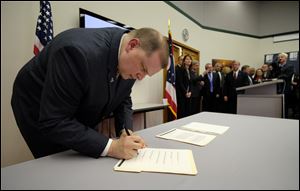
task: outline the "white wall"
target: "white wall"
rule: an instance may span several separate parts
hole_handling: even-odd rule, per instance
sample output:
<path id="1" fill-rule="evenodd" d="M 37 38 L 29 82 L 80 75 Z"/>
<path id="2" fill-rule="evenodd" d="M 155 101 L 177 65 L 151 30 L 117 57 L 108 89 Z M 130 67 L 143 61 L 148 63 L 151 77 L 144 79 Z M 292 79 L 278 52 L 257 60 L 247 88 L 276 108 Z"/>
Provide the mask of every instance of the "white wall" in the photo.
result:
<path id="1" fill-rule="evenodd" d="M 267 54 L 277 53 L 284 52 L 299 51 L 299 40 L 289 41 L 282 42 L 278 43 L 273 43 L 273 38 L 264 38 L 266 39 L 261 39 L 259 42 L 259 54 L 258 56 L 260 61 L 262 62 L 264 59 L 264 55 Z"/>
<path id="2" fill-rule="evenodd" d="M 160 31 L 162 34 L 167 35 L 168 25 L 168 18 L 171 18 L 171 28 L 174 39 L 182 43 L 181 32 L 184 27 L 190 29 L 190 39 L 186 44 L 200 51 L 201 71 L 203 71 L 206 62 L 211 62 L 212 58 L 235 59 L 241 61 L 241 64 L 248 64 L 254 66 L 260 66 L 263 61 L 263 54 L 273 52 L 277 52 L 293 50 L 299 50 L 298 41 L 274 44 L 268 40 L 261 40 L 245 37 L 203 30 L 167 4 L 163 2 L 66 2 L 51 2 L 55 35 L 69 28 L 79 27 L 79 8 L 83 8 L 131 26 L 135 28 L 146 27 L 152 27 Z M 36 24 L 39 8 L 39 2 L 1 2 L 1 104 L 1 166 L 5 166 L 32 159 L 32 156 L 17 128 L 11 109 L 10 102 L 13 82 L 19 69 L 33 56 L 32 50 Z M 134 103 L 153 102 L 161 102 L 163 95 L 163 75 L 162 71 L 152 77 L 144 80 L 135 84 L 132 95 Z M 162 123 L 162 112 L 149 112 L 147 127 Z"/>

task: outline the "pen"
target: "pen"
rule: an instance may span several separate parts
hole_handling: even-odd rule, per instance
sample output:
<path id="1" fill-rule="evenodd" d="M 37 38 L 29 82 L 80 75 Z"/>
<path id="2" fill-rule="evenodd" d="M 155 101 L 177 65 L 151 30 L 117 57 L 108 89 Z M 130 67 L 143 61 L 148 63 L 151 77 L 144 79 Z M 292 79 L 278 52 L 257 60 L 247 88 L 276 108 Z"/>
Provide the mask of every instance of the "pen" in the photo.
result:
<path id="1" fill-rule="evenodd" d="M 127 135 L 130 136 L 130 134 L 128 130 L 125 125 L 124 123 L 123 126 L 124 130 L 125 129 Z"/>
<path id="2" fill-rule="evenodd" d="M 127 136 L 130 136 L 130 134 L 128 130 L 125 125 L 124 123 L 123 126 L 124 130 L 125 129 Z M 138 150 L 137 153 L 138 154 L 139 154 Z M 121 165 L 123 163 L 118 164 Z"/>
<path id="3" fill-rule="evenodd" d="M 123 125 L 123 129 L 125 129 L 127 136 L 130 136 L 130 134 L 128 130 L 125 125 L 124 123 Z M 121 165 L 123 163 L 121 162 L 119 165 Z M 138 154 L 139 154 L 138 150 L 137 153 Z M 123 160 L 124 160 L 124 159 L 123 158 Z"/>

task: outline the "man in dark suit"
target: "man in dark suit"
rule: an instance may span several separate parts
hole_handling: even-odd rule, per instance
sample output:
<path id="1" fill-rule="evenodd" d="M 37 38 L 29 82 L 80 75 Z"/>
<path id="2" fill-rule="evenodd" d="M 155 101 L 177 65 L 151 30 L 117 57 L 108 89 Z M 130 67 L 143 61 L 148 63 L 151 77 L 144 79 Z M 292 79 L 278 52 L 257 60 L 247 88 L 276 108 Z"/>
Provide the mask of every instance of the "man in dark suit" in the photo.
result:
<path id="1" fill-rule="evenodd" d="M 278 93 L 282 93 L 284 94 L 285 110 L 285 118 L 288 118 L 289 116 L 288 108 L 292 107 L 291 99 L 292 93 L 291 84 L 291 80 L 294 73 L 294 68 L 293 64 L 287 62 L 288 56 L 286 53 L 280 53 L 278 56 L 278 63 L 273 63 L 272 66 L 273 64 L 274 77 L 276 78 L 283 79 L 284 81 L 284 83 L 278 84 Z"/>
<path id="2" fill-rule="evenodd" d="M 240 62 L 235 60 L 234 60 L 232 64 L 232 71 L 227 75 L 226 75 L 224 87 L 224 101 L 228 103 L 228 112 L 231 113 L 236 114 L 237 112 L 237 94 L 243 92 L 238 92 L 237 93 L 236 88 L 244 86 L 249 85 L 249 83 L 248 78 L 244 72 L 240 71 L 239 72 Z"/>
<path id="3" fill-rule="evenodd" d="M 217 112 L 216 107 L 217 100 L 220 96 L 220 79 L 217 73 L 215 72 L 213 72 L 213 68 L 211 63 L 207 63 L 205 66 L 206 71 L 204 77 L 204 86 L 202 92 L 203 90 L 203 111 Z"/>
<path id="4" fill-rule="evenodd" d="M 263 72 L 263 77 L 262 75 L 263 79 L 263 80 L 267 80 L 272 78 L 271 73 L 271 71 L 269 69 L 269 65 L 267 64 L 263 64 L 261 68 Z"/>
<path id="5" fill-rule="evenodd" d="M 248 65 L 243 65 L 241 69 L 242 72 L 244 72 L 248 79 L 249 85 L 253 85 L 253 80 L 250 75 L 250 66 Z"/>
<path id="6" fill-rule="evenodd" d="M 221 63 L 216 63 L 214 67 L 214 71 L 218 76 L 220 80 L 218 81 L 220 82 L 219 87 L 220 85 L 219 97 L 216 98 L 216 111 L 219 112 L 223 113 L 223 112 L 225 113 L 226 111 L 223 96 L 223 89 L 225 81 L 225 76 L 223 72 L 222 71 L 223 67 Z"/>
<path id="7" fill-rule="evenodd" d="M 14 82 L 13 93 L 11 103 L 17 124 L 23 136 L 35 158 L 41 157 L 69 149 L 72 149 L 86 155 L 96 158 L 102 156 L 129 159 L 137 155 L 137 150 L 145 146 L 144 140 L 138 135 L 125 136 L 124 127 L 132 130 L 132 103 L 130 93 L 136 79 L 141 80 L 147 75 L 151 76 L 167 65 L 168 59 L 168 47 L 166 39 L 155 29 L 146 28 L 130 31 L 114 28 L 106 28 L 104 29 L 71 29 L 56 36 L 37 56 L 32 58 L 19 72 Z M 96 127 L 100 120 L 114 112 L 116 133 L 121 136 L 117 139 L 110 139 L 99 133 Z"/>
<path id="8" fill-rule="evenodd" d="M 176 89 L 177 108 L 177 119 L 184 117 L 184 104 L 185 106 L 184 98 L 185 97 L 181 96 L 181 92 L 178 90 L 179 86 L 178 84 L 182 83 L 181 82 L 180 78 L 183 74 L 184 71 L 182 67 L 183 61 L 183 56 L 179 56 L 178 58 L 178 62 L 176 66 L 175 67 L 175 73 L 176 79 L 175 77 L 176 83 L 175 81 L 177 91 Z"/>
<path id="9" fill-rule="evenodd" d="M 191 82 L 191 115 L 199 113 L 201 108 L 201 104 L 202 88 L 204 84 L 202 75 L 198 75 L 199 69 L 199 62 L 197 61 L 193 61 L 192 64 L 190 72 Z"/>

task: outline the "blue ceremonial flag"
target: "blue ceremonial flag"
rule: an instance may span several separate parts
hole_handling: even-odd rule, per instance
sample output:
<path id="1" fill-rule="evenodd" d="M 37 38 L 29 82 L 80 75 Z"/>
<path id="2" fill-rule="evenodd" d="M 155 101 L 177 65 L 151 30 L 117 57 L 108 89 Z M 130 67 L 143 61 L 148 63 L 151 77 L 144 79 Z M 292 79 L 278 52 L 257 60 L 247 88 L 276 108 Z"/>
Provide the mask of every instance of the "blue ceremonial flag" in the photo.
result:
<path id="1" fill-rule="evenodd" d="M 35 35 L 36 34 L 34 45 L 34 54 L 37 55 L 53 38 L 53 26 L 51 9 L 50 2 L 48 1 L 40 1 L 40 11 L 37 22 Z"/>
<path id="2" fill-rule="evenodd" d="M 176 120 L 177 116 L 177 101 L 176 97 L 175 78 L 175 69 L 173 51 L 173 45 L 171 32 L 170 27 L 170 21 L 169 19 L 168 26 L 168 34 L 169 52 L 169 63 L 167 69 L 166 87 L 165 92 L 165 97 L 167 98 L 169 106 L 169 108 L 173 115 Z"/>

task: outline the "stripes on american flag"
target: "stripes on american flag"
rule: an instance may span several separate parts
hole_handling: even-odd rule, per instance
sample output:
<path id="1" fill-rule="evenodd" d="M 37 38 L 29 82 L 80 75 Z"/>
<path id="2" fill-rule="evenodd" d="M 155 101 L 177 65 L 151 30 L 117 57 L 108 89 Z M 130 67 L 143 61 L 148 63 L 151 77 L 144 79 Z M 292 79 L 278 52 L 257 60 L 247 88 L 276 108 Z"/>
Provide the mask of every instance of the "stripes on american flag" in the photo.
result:
<path id="1" fill-rule="evenodd" d="M 40 1 L 40 11 L 39 16 L 37 21 L 36 30 L 35 34 L 36 34 L 35 38 L 34 47 L 34 54 L 37 55 L 53 38 L 53 26 L 51 9 L 50 2 L 48 1 Z"/>
<path id="2" fill-rule="evenodd" d="M 168 107 L 172 113 L 175 119 L 177 118 L 177 101 L 176 97 L 175 78 L 175 69 L 173 51 L 173 45 L 171 32 L 169 27 L 168 33 L 169 53 L 169 63 L 167 69 L 166 87 L 165 92 L 165 97 L 167 98 L 169 106 Z"/>

